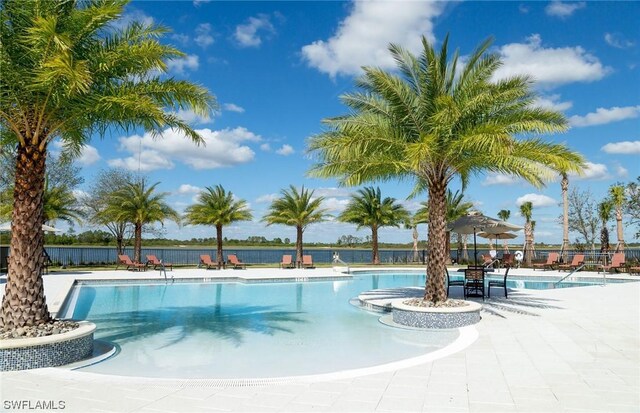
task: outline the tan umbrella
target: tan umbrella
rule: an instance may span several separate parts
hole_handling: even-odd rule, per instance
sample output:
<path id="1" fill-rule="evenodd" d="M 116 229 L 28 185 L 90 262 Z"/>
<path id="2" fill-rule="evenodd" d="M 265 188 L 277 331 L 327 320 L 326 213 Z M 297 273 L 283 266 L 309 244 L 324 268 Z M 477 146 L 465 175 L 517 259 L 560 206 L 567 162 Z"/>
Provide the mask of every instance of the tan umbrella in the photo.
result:
<path id="1" fill-rule="evenodd" d="M 482 232 L 477 234 L 479 236 L 485 238 L 491 239 L 492 238 L 496 240 L 496 244 L 498 239 L 503 240 L 505 240 L 517 238 L 517 234 L 516 234 L 509 232 L 504 232 L 495 234 L 491 234 L 486 232 Z M 507 253 L 509 252 L 508 245 L 505 241 L 504 246 L 504 252 Z"/>

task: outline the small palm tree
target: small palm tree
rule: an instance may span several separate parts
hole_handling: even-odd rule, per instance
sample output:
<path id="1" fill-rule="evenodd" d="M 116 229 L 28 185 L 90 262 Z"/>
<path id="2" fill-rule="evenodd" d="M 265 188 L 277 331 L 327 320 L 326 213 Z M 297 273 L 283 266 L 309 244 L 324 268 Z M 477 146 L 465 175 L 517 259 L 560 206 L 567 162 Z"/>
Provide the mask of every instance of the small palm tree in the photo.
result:
<path id="1" fill-rule="evenodd" d="M 163 222 L 168 219 L 180 224 L 180 217 L 178 213 L 167 204 L 164 200 L 169 193 L 154 193 L 159 182 L 149 186 L 144 179 L 140 179 L 139 181 L 127 184 L 122 188 L 112 194 L 106 207 L 103 213 L 108 216 L 114 217 L 119 221 L 124 221 L 132 223 L 134 227 L 134 262 L 141 262 L 142 235 L 143 225 L 159 222 Z"/>
<path id="2" fill-rule="evenodd" d="M 61 220 L 70 223 L 68 224 L 76 223 L 80 224 L 85 214 L 78 206 L 77 201 L 72 191 L 64 186 L 50 188 L 48 183 L 45 183 L 44 202 L 44 222 L 49 223 L 57 220 Z"/>
<path id="3" fill-rule="evenodd" d="M 223 266 L 223 236 L 222 232 L 223 226 L 228 225 L 234 222 L 251 220 L 252 216 L 245 200 L 234 200 L 232 192 L 228 192 L 220 185 L 213 187 L 207 187 L 198 197 L 198 202 L 188 207 L 185 216 L 187 223 L 194 225 L 206 225 L 215 226 L 216 230 L 217 250 L 217 260 L 218 270 Z"/>
<path id="4" fill-rule="evenodd" d="M 2 0 L 0 7 L 0 130 L 0 146 L 9 145 L 17 148 L 14 198 L 12 220 L 15 229 L 11 236 L 11 250 L 14 257 L 10 262 L 0 318 L 0 328 L 7 330 L 49 322 L 50 317 L 46 304 L 42 279 L 44 236 L 42 230 L 44 186 L 48 145 L 55 139 L 60 139 L 67 153 L 77 154 L 95 132 L 103 135 L 114 127 L 125 131 L 139 127 L 158 134 L 168 127 L 179 131 L 188 139 L 200 144 L 203 138 L 185 122 L 175 115 L 174 111 L 191 108 L 200 115 L 208 114 L 216 103 L 206 89 L 192 83 L 161 76 L 167 69 L 167 60 L 179 58 L 185 54 L 157 40 L 167 29 L 161 27 L 134 22 L 121 29 L 112 24 L 124 13 L 127 0 L 70 0 L 62 1 L 40 0 Z"/>
<path id="5" fill-rule="evenodd" d="M 308 225 L 319 222 L 324 221 L 326 216 L 326 210 L 321 208 L 323 197 L 313 198 L 314 191 L 306 190 L 303 186 L 299 192 L 292 184 L 288 190 L 283 189 L 281 192 L 281 197 L 273 201 L 267 214 L 263 218 L 267 225 L 278 224 L 296 227 L 296 262 L 298 267 L 301 266 L 303 251 L 303 234 Z"/>
<path id="6" fill-rule="evenodd" d="M 545 143 L 535 135 L 564 131 L 568 123 L 561 113 L 534 106 L 536 97 L 531 88 L 532 80 L 524 76 L 516 76 L 494 82 L 493 77 L 501 64 L 499 55 L 486 53 L 492 42 L 486 40 L 467 59 L 463 68 L 459 70 L 458 53 L 449 54 L 447 35 L 439 52 L 423 37 L 421 54 L 417 57 L 396 44 L 388 47 L 398 65 L 398 72 L 386 72 L 379 68 L 364 67 L 364 76 L 355 82 L 362 91 L 343 95 L 342 100 L 350 109 L 349 114 L 325 120 L 329 130 L 310 139 L 309 149 L 318 159 L 310 174 L 321 177 L 336 177 L 345 185 L 359 185 L 365 182 L 394 179 L 413 179 L 417 187 L 428 191 L 429 213 L 429 254 L 427 262 L 427 282 L 424 299 L 433 302 L 446 301 L 445 273 L 446 253 L 446 192 L 448 184 L 458 176 L 465 184 L 470 176 L 487 170 L 518 176 L 537 186 L 544 186 L 544 178 L 550 178 L 561 170 L 581 171 L 584 162 L 582 157 L 561 144 Z"/>
<path id="7" fill-rule="evenodd" d="M 395 199 L 390 197 L 382 198 L 380 188 L 367 187 L 358 190 L 356 194 L 352 195 L 351 200 L 344 211 L 339 215 L 338 220 L 344 222 L 355 224 L 360 228 L 367 227 L 371 228 L 372 238 L 372 260 L 373 264 L 380 264 L 378 237 L 378 229 L 387 226 L 393 226 L 398 227 L 409 219 L 409 214 L 407 210 L 399 204 L 397 204 Z"/>
<path id="8" fill-rule="evenodd" d="M 505 222 L 510 218 L 511 212 L 510 210 L 502 209 L 497 213 L 498 218 Z M 508 243 L 506 239 L 505 238 L 503 246 L 505 253 L 506 253 L 508 247 Z"/>
<path id="9" fill-rule="evenodd" d="M 607 226 L 610 219 L 613 211 L 614 205 L 611 199 L 607 199 L 598 204 L 598 214 L 601 221 L 602 225 L 600 236 L 600 241 L 601 245 L 600 252 L 605 253 L 609 252 L 610 247 L 609 240 L 609 232 Z"/>
<path id="10" fill-rule="evenodd" d="M 525 225 L 524 229 L 525 235 L 525 261 L 528 266 L 531 266 L 533 253 L 533 231 L 531 217 L 532 219 L 532 212 L 533 206 L 531 202 L 524 202 L 520 207 L 520 212 L 522 217 L 525 218 Z"/>
<path id="11" fill-rule="evenodd" d="M 622 222 L 623 218 L 623 208 L 626 202 L 626 195 L 624 186 L 618 184 L 610 187 L 609 192 L 610 197 L 613 204 L 615 208 L 617 228 L 617 239 L 616 252 L 620 252 L 624 251 L 625 243 L 624 239 L 623 224 Z"/>

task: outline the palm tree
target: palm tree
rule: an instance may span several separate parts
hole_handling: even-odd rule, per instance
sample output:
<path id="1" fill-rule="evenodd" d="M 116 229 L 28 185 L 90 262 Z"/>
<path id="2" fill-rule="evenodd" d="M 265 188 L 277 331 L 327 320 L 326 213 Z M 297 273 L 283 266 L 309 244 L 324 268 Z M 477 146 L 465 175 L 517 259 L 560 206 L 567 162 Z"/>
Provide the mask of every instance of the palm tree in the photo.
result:
<path id="1" fill-rule="evenodd" d="M 582 157 L 561 144 L 548 143 L 528 136 L 566 130 L 567 122 L 562 113 L 533 106 L 536 97 L 531 88 L 532 80 L 524 75 L 496 81 L 492 78 L 501 63 L 498 55 L 485 53 L 492 42 L 486 40 L 466 60 L 464 68 L 458 71 L 458 52 L 449 57 L 447 35 L 438 54 L 426 39 L 422 38 L 423 52 L 417 57 L 396 44 L 389 48 L 398 65 L 399 72 L 386 72 L 381 69 L 364 67 L 364 76 L 355 83 L 362 91 L 343 95 L 342 100 L 350 109 L 349 114 L 324 120 L 330 130 L 310 138 L 309 149 L 318 159 L 311 171 L 313 176 L 338 178 L 343 185 L 359 185 L 364 182 L 396 178 L 415 180 L 418 190 L 427 189 L 429 206 L 429 249 L 425 300 L 437 302 L 446 300 L 445 275 L 446 249 L 446 192 L 448 184 L 457 176 L 466 184 L 470 176 L 486 170 L 518 176 L 539 187 L 559 170 L 580 170 L 584 162 Z"/>
<path id="2" fill-rule="evenodd" d="M 128 130 L 138 127 L 157 133 L 168 127 L 180 131 L 190 140 L 199 144 L 203 140 L 190 126 L 170 111 L 191 108 L 200 115 L 206 115 L 216 103 L 206 89 L 192 83 L 159 76 L 167 69 L 166 60 L 184 56 L 178 49 L 159 43 L 158 38 L 168 30 L 161 27 L 133 22 L 121 30 L 112 24 L 123 14 L 127 0 L 71 0 L 63 1 L 37 0 L 3 0 L 0 15 L 0 64 L 2 71 L 0 78 L 0 145 L 11 145 L 17 148 L 11 243 L 12 258 L 0 316 L 0 328 L 6 330 L 48 322 L 50 318 L 45 299 L 41 275 L 43 264 L 43 212 L 45 165 L 48 147 L 53 139 L 60 139 L 68 153 L 77 155 L 95 132 L 103 136 L 112 127 Z"/>
<path id="3" fill-rule="evenodd" d="M 113 217 L 118 221 L 122 222 L 124 221 L 132 223 L 134 228 L 134 262 L 141 262 L 142 234 L 144 225 L 158 222 L 162 222 L 168 219 L 178 223 L 180 222 L 180 217 L 178 213 L 167 204 L 164 199 L 169 193 L 155 193 L 158 182 L 149 187 L 144 179 L 140 179 L 139 181 L 127 184 L 119 190 L 112 194 L 106 207 L 103 212 L 106 216 Z"/>
<path id="4" fill-rule="evenodd" d="M 409 219 L 409 214 L 407 210 L 399 204 L 397 204 L 395 199 L 390 197 L 382 198 L 380 188 L 367 187 L 358 190 L 356 194 L 352 195 L 351 200 L 344 211 L 339 215 L 338 220 L 344 222 L 356 224 L 358 228 L 367 227 L 371 228 L 372 238 L 372 260 L 373 264 L 380 264 L 378 237 L 378 229 L 387 226 L 393 226 L 398 227 Z"/>
<path id="5" fill-rule="evenodd" d="M 531 202 L 524 202 L 520 207 L 520 212 L 522 217 L 525 218 L 525 225 L 524 229 L 525 235 L 525 261 L 527 266 L 531 266 L 533 251 L 533 231 L 531 217 L 532 219 L 532 212 L 533 206 Z"/>
<path id="6" fill-rule="evenodd" d="M 602 224 L 600 239 L 601 246 L 600 251 L 603 255 L 604 254 L 608 253 L 610 248 L 609 241 L 609 232 L 607 226 L 608 223 L 611 218 L 611 214 L 613 211 L 614 205 L 611 199 L 607 199 L 598 204 L 598 214 Z"/>
<path id="7" fill-rule="evenodd" d="M 623 214 L 623 208 L 626 202 L 626 198 L 625 187 L 619 184 L 617 185 L 613 185 L 609 190 L 609 194 L 612 202 L 615 208 L 616 215 L 617 231 L 617 243 L 615 252 L 623 252 L 625 247 L 623 228 L 622 224 Z"/>
<path id="8" fill-rule="evenodd" d="M 510 210 L 502 209 L 497 213 L 498 218 L 505 222 L 510 218 L 511 212 Z M 503 245 L 505 253 L 507 252 L 508 248 L 508 243 L 506 239 L 504 241 L 504 245 Z"/>
<path id="9" fill-rule="evenodd" d="M 279 224 L 296 227 L 296 263 L 299 268 L 301 266 L 303 251 L 303 234 L 308 225 L 319 222 L 324 221 L 326 214 L 326 210 L 321 208 L 321 204 L 324 199 L 323 197 L 313 198 L 314 191 L 306 190 L 303 186 L 299 192 L 292 184 L 288 190 L 283 189 L 281 192 L 281 197 L 273 201 L 270 206 L 268 214 L 262 218 L 268 225 Z"/>
<path id="10" fill-rule="evenodd" d="M 223 266 L 223 239 L 222 232 L 223 226 L 228 225 L 234 222 L 252 220 L 252 215 L 245 200 L 235 200 L 232 192 L 228 192 L 220 185 L 213 187 L 207 187 L 198 197 L 198 202 L 190 206 L 186 209 L 186 222 L 193 225 L 208 225 L 215 226 L 216 230 L 217 250 L 217 258 L 218 270 Z"/>
<path id="11" fill-rule="evenodd" d="M 76 198 L 71 190 L 64 186 L 53 187 L 49 187 L 48 182 L 45 182 L 44 202 L 43 211 L 45 224 L 58 220 L 62 220 L 70 224 L 75 223 L 80 224 L 85 215 L 83 211 L 78 207 Z"/>

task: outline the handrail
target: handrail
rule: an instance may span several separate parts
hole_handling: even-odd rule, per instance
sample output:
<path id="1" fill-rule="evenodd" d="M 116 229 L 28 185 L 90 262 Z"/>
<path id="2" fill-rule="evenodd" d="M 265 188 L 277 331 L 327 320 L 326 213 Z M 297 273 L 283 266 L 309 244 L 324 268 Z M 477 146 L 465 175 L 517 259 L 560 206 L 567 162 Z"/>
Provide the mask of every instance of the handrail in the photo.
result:
<path id="1" fill-rule="evenodd" d="M 160 267 L 159 272 L 161 276 L 164 272 L 164 277 L 165 281 L 168 281 L 167 277 L 167 272 L 163 262 L 160 260 L 159 264 L 158 264 L 155 266 L 159 265 Z M 172 282 L 175 282 L 173 274 L 171 277 Z"/>
<path id="2" fill-rule="evenodd" d="M 348 275 L 350 272 L 349 265 L 341 259 L 340 258 L 338 253 L 335 253 L 333 256 L 333 264 L 340 263 L 346 266 L 347 271 L 346 271 Z"/>
<path id="3" fill-rule="evenodd" d="M 575 273 L 581 270 L 585 265 L 584 263 L 582 264 L 581 264 L 568 274 L 565 276 L 560 280 L 555 283 L 554 282 L 554 287 L 558 285 L 566 279 Z"/>

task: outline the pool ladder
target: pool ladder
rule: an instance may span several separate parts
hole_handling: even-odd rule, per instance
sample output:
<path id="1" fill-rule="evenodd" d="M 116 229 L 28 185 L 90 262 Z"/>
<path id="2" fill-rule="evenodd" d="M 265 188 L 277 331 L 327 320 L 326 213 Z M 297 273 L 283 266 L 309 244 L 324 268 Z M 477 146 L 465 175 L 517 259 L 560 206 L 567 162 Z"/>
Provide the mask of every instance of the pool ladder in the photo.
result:
<path id="1" fill-rule="evenodd" d="M 564 281 L 566 279 L 571 276 L 575 273 L 581 270 L 585 265 L 586 264 L 582 264 L 579 266 L 554 284 L 554 287 L 558 285 Z M 603 274 L 603 281 L 602 286 L 606 285 L 606 276 L 604 272 Z"/>
<path id="2" fill-rule="evenodd" d="M 166 281 L 168 281 L 168 277 L 166 269 L 164 265 L 161 260 L 160 264 L 161 268 L 159 270 L 160 275 L 164 275 L 165 282 Z M 173 284 L 175 281 L 174 277 L 175 276 L 171 275 L 171 280 Z"/>

